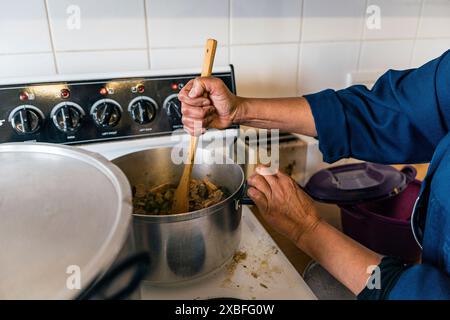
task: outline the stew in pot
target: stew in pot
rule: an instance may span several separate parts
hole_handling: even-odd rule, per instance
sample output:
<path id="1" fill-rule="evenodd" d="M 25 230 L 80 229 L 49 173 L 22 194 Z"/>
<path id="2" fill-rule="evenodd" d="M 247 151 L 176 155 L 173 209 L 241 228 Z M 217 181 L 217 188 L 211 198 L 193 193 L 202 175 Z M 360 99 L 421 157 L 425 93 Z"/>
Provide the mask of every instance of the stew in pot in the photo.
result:
<path id="1" fill-rule="evenodd" d="M 171 210 L 174 194 L 177 186 L 173 184 L 167 183 L 151 188 L 149 188 L 142 184 L 137 185 L 133 187 L 133 198 L 134 214 L 149 215 L 169 215 Z M 191 179 L 189 189 L 189 212 L 206 208 L 218 203 L 225 199 L 226 191 L 222 188 L 217 186 L 205 177 L 203 180 Z"/>

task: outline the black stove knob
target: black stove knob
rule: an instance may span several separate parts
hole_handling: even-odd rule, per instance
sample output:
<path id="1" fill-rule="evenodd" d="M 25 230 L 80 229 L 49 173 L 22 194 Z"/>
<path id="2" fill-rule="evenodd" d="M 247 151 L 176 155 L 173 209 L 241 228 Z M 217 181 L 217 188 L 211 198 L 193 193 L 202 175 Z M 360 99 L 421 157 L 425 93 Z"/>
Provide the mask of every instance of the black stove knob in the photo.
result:
<path id="1" fill-rule="evenodd" d="M 72 133 L 76 131 L 80 127 L 82 119 L 85 114 L 83 109 L 78 105 L 72 102 L 62 102 L 54 107 L 51 113 L 51 117 L 56 128 L 63 132 L 68 133 Z"/>
<path id="2" fill-rule="evenodd" d="M 115 101 L 110 99 L 103 99 L 98 101 L 92 106 L 91 110 L 91 114 L 93 118 L 95 123 L 100 127 L 105 128 L 110 128 L 116 126 L 119 122 L 121 118 L 122 110 L 121 106 Z"/>
<path id="3" fill-rule="evenodd" d="M 148 97 L 137 97 L 130 102 L 128 109 L 134 121 L 141 125 L 150 123 L 154 118 L 156 114 L 157 106 L 156 102 L 152 99 Z"/>
<path id="4" fill-rule="evenodd" d="M 165 110 L 170 122 L 173 127 L 173 128 L 177 128 L 182 127 L 182 123 L 181 121 L 182 117 L 181 108 L 181 104 L 179 100 L 178 99 L 178 94 L 172 94 L 166 98 L 163 105 L 163 109 Z"/>
<path id="5" fill-rule="evenodd" d="M 24 105 L 18 107 L 11 112 L 9 119 L 14 130 L 20 134 L 31 134 L 37 132 L 41 126 L 43 121 L 44 117 L 43 113 L 37 108 L 33 106 L 29 105 Z"/>

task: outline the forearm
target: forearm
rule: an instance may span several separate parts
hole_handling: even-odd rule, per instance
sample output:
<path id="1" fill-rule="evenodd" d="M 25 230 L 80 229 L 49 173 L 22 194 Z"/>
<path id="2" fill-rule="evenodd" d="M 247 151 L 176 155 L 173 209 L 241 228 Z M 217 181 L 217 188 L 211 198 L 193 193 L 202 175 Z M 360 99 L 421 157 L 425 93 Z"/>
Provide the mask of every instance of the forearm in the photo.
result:
<path id="1" fill-rule="evenodd" d="M 296 245 L 315 260 L 319 263 L 339 281 L 356 294 L 360 293 L 363 290 L 370 275 L 367 271 L 368 266 L 375 266 L 379 264 L 382 257 L 348 237 L 325 222 L 321 221 L 314 230 L 302 235 L 297 241 Z"/>
<path id="2" fill-rule="evenodd" d="M 313 116 L 309 104 L 306 99 L 302 97 L 290 98 L 276 98 L 272 99 L 250 98 L 246 98 L 238 97 L 238 103 L 236 116 L 234 122 L 242 125 L 246 125 L 254 127 L 270 129 L 278 129 L 285 132 L 292 132 L 312 136 L 317 135 Z"/>

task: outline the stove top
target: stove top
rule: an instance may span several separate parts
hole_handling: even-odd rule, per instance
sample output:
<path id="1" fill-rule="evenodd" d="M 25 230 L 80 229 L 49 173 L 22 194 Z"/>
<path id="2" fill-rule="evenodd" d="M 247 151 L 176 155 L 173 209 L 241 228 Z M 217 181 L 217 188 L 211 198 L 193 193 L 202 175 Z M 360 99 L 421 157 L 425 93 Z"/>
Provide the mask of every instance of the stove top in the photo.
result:
<path id="1" fill-rule="evenodd" d="M 155 286 L 144 282 L 141 286 L 141 300 L 174 299 L 198 300 L 220 298 L 224 297 L 244 300 L 265 299 L 269 300 L 282 299 L 294 299 L 309 300 L 317 299 L 299 274 L 248 207 L 244 205 L 242 213 L 242 239 L 238 250 L 231 260 L 218 270 L 202 278 L 179 284 L 167 286 Z"/>

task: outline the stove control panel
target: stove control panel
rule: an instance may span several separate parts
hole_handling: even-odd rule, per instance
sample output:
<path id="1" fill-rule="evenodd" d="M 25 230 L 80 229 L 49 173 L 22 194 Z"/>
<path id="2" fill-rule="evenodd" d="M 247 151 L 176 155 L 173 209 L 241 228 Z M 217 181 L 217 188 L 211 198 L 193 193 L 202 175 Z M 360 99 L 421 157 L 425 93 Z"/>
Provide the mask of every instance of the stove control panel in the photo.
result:
<path id="1" fill-rule="evenodd" d="M 0 143 L 31 141 L 67 144 L 75 144 L 144 137 L 155 135 L 166 135 L 182 127 L 181 118 L 181 105 L 177 97 L 178 93 L 188 81 L 199 75 L 196 74 L 102 79 L 59 82 L 46 82 L 9 85 L 0 85 Z M 212 75 L 222 79 L 232 92 L 236 92 L 233 69 L 227 72 L 216 73 Z"/>

